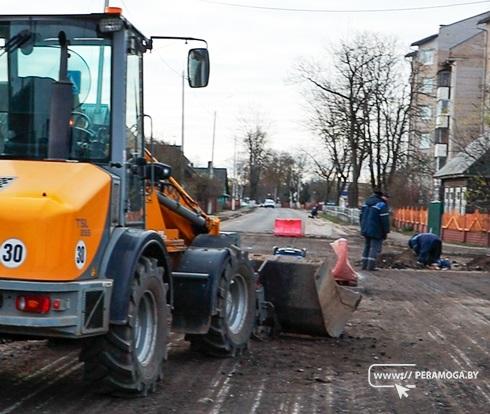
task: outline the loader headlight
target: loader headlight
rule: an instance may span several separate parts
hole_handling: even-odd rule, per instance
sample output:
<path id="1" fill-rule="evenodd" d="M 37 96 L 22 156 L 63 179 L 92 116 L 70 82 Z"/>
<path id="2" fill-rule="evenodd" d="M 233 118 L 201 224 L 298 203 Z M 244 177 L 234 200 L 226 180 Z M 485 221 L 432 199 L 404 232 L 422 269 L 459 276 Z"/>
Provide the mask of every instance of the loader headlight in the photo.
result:
<path id="1" fill-rule="evenodd" d="M 122 30 L 124 26 L 124 22 L 119 18 L 104 18 L 106 19 L 102 19 L 99 23 L 99 29 L 101 33 L 105 33 L 116 32 Z"/>

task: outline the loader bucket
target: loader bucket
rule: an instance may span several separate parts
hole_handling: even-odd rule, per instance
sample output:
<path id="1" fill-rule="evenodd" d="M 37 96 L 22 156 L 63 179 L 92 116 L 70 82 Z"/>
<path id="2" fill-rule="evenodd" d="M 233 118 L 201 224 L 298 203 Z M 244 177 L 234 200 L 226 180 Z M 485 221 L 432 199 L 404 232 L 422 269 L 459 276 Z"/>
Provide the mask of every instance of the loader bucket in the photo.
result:
<path id="1" fill-rule="evenodd" d="M 333 266 L 333 260 L 328 259 L 323 262 L 319 260 L 284 256 L 255 256 L 251 258 L 258 270 L 260 282 L 264 285 L 265 299 L 273 304 L 277 318 L 283 332 L 323 336 L 338 337 L 343 331 L 345 325 L 357 307 L 361 299 L 361 294 L 338 285 L 330 273 Z"/>

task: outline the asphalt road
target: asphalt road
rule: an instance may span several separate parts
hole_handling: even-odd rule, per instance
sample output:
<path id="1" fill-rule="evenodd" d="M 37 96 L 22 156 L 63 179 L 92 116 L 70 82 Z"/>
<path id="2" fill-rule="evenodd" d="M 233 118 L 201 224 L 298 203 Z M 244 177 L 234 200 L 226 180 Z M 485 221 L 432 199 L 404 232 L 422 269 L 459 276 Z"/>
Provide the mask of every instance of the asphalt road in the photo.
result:
<path id="1" fill-rule="evenodd" d="M 232 231 L 244 233 L 273 233 L 274 229 L 274 223 L 276 218 L 282 218 L 301 219 L 304 224 L 304 231 L 306 236 L 312 236 L 330 238 L 335 238 L 342 237 L 345 233 L 341 227 L 320 219 L 313 219 L 308 217 L 309 213 L 304 210 L 299 210 L 287 208 L 256 208 L 253 212 L 242 215 L 232 220 L 224 221 L 221 226 L 223 231 Z"/>

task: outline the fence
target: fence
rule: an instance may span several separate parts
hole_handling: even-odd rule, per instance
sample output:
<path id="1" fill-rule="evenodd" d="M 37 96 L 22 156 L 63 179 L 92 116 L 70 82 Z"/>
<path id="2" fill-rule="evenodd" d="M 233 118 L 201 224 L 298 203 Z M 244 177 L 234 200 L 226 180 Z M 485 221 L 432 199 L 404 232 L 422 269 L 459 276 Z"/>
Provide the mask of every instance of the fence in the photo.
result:
<path id="1" fill-rule="evenodd" d="M 463 215 L 457 213 L 447 212 L 442 215 L 441 236 L 442 240 L 448 242 L 464 243 L 482 246 L 490 246 L 490 214 L 485 214 L 477 212 Z M 427 231 L 428 215 L 427 209 L 404 208 L 399 208 L 394 211 L 393 216 L 393 226 L 399 230 L 410 229 L 417 232 L 423 232 Z"/>
<path id="2" fill-rule="evenodd" d="M 442 239 L 445 241 L 452 242 L 465 243 L 482 246 L 490 246 L 490 214 L 483 214 L 478 212 L 462 215 L 454 213 L 444 213 L 442 219 Z"/>
<path id="3" fill-rule="evenodd" d="M 393 215 L 393 224 L 397 230 L 404 230 L 409 229 L 418 232 L 427 232 L 428 216 L 428 210 L 423 208 L 415 209 L 417 208 L 399 208 L 394 210 Z"/>
<path id="4" fill-rule="evenodd" d="M 323 205 L 323 211 L 335 216 L 344 222 L 351 224 L 359 224 L 359 218 L 360 210 L 356 208 L 348 208 L 335 206 Z"/>

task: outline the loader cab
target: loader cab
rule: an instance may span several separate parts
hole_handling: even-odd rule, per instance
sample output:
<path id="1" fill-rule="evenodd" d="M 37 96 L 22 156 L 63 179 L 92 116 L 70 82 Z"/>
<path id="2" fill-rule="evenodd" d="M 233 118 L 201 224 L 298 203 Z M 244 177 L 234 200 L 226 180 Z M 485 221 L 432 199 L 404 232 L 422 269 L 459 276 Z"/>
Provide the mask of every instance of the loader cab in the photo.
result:
<path id="1" fill-rule="evenodd" d="M 58 16 L 0 16 L 0 159 L 9 160 L 92 163 L 105 169 L 111 174 L 113 182 L 111 220 L 112 225 L 143 225 L 144 209 L 143 183 L 135 164 L 143 158 L 142 91 L 142 55 L 145 50 L 145 39 L 121 15 L 101 14 Z"/>
<path id="2" fill-rule="evenodd" d="M 15 160 L 92 163 L 108 171 L 113 179 L 111 218 L 111 225 L 144 227 L 145 207 L 143 105 L 143 54 L 151 48 L 151 42 L 135 28 L 117 12 L 85 15 L 0 16 L 0 160 Z M 195 49 L 189 56 L 190 85 L 194 87 L 205 86 L 207 76 L 200 64 L 204 49 Z"/>
<path id="3" fill-rule="evenodd" d="M 58 16 L 0 16 L 0 157 L 4 159 L 41 160 L 55 159 L 105 164 L 111 160 L 111 72 L 113 53 L 113 37 L 99 32 L 96 18 L 89 18 Z M 65 136 L 66 147 L 63 152 L 57 151 L 54 157 L 52 140 Z M 57 125 L 57 132 L 53 134 L 57 120 L 64 115 L 69 125 L 64 124 L 62 130 Z"/>

